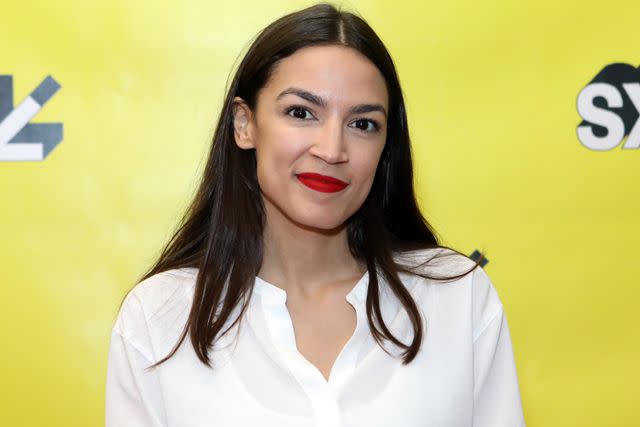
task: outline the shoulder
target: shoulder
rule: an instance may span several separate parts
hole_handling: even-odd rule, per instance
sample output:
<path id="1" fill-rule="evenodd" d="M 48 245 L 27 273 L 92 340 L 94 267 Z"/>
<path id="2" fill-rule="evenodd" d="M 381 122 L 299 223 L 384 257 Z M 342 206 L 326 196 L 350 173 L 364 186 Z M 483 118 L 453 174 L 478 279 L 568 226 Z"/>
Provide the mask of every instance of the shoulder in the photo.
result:
<path id="1" fill-rule="evenodd" d="M 113 329 L 124 336 L 132 336 L 146 331 L 150 324 L 156 324 L 161 323 L 190 307 L 194 287 L 197 276 L 198 268 L 181 268 L 164 271 L 149 277 L 135 285 L 127 294 L 121 306 L 116 320 Z"/>
<path id="2" fill-rule="evenodd" d="M 475 262 L 466 256 L 447 248 L 430 248 L 402 253 L 393 256 L 397 263 L 415 272 L 417 277 L 416 282 L 429 290 L 437 301 L 438 310 L 443 310 L 451 314 L 456 313 L 460 316 L 469 317 L 473 328 L 474 340 L 495 317 L 503 312 L 503 306 L 496 287 L 487 273 L 480 265 L 474 268 Z M 461 276 L 447 280 L 434 280 L 433 278 L 448 278 L 454 276 Z"/>

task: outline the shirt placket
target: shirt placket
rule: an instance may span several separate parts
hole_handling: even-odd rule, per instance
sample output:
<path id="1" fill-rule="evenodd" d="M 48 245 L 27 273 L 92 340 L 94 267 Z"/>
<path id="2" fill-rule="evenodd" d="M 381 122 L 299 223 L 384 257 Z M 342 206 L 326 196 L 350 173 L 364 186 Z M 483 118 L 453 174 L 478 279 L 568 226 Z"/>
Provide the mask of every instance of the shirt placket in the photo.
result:
<path id="1" fill-rule="evenodd" d="M 270 295 L 262 295 L 262 305 L 265 312 L 265 321 L 276 348 L 293 376 L 310 399 L 314 413 L 315 425 L 319 427 L 342 427 L 342 418 L 338 400 L 338 391 L 346 379 L 352 374 L 356 364 L 358 350 L 366 335 L 363 325 L 367 323 L 362 317 L 364 313 L 357 296 L 350 295 L 346 298 L 356 309 L 357 319 L 356 328 L 353 335 L 337 357 L 327 382 L 317 367 L 307 360 L 297 349 L 292 321 L 286 305 L 286 292 L 278 289 L 271 289 Z"/>

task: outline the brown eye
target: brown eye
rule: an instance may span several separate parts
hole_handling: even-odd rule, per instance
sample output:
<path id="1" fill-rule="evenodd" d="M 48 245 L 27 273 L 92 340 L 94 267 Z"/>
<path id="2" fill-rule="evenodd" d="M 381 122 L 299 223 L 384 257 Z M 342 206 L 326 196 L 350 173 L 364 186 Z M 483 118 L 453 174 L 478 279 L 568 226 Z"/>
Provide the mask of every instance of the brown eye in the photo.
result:
<path id="1" fill-rule="evenodd" d="M 353 122 L 354 126 L 364 132 L 376 132 L 378 129 L 378 125 L 375 121 L 368 119 L 359 119 Z"/>
<path id="2" fill-rule="evenodd" d="M 304 120 L 310 118 L 309 116 L 313 117 L 312 116 L 311 113 L 306 108 L 299 106 L 295 106 L 288 109 L 287 112 L 288 115 L 295 118 Z"/>

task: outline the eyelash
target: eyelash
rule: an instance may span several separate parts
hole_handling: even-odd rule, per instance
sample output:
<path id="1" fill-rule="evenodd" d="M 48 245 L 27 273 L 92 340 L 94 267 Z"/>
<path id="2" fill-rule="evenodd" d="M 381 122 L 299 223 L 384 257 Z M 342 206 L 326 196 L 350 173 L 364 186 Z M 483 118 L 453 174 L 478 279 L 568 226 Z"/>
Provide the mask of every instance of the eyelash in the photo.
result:
<path id="1" fill-rule="evenodd" d="M 359 118 L 353 122 L 365 121 L 369 123 L 373 126 L 373 130 L 369 130 L 358 128 L 357 129 L 364 133 L 374 133 L 379 131 L 380 127 L 379 123 L 375 120 L 366 118 Z M 308 120 L 306 119 L 299 118 L 291 115 L 291 112 L 295 110 L 303 110 L 311 115 L 312 115 L 311 111 L 307 108 L 301 105 L 294 105 L 289 107 L 285 110 L 285 114 L 295 119 L 304 120 Z"/>

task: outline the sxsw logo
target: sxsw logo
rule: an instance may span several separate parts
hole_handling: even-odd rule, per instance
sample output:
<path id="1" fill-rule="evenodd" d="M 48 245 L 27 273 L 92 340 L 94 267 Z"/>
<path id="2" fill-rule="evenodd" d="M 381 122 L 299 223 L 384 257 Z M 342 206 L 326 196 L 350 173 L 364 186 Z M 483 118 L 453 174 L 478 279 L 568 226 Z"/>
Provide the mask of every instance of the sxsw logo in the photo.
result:
<path id="1" fill-rule="evenodd" d="M 577 134 L 580 141 L 585 147 L 592 150 L 601 151 L 611 150 L 620 144 L 626 135 L 627 139 L 621 149 L 638 149 L 640 145 L 640 75 L 640 69 L 624 63 L 616 63 L 605 66 L 583 90 L 578 94 L 577 105 L 578 112 L 583 120 L 577 128 Z"/>
<path id="2" fill-rule="evenodd" d="M 0 161 L 40 161 L 45 159 L 48 155 L 62 140 L 63 128 L 62 123 L 28 123 L 35 116 L 49 99 L 60 89 L 60 85 L 50 76 L 46 77 L 21 103 L 14 107 L 13 102 L 13 83 L 11 75 L 0 75 Z"/>

